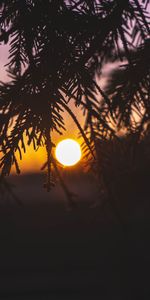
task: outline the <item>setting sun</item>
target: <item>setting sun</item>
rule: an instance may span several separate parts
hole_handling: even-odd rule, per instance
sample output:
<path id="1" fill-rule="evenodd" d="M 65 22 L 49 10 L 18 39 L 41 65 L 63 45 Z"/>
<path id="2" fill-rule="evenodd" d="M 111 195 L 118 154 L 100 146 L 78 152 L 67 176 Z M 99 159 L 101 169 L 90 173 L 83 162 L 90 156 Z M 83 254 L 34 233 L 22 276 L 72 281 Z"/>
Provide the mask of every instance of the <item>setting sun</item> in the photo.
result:
<path id="1" fill-rule="evenodd" d="M 76 164 L 81 158 L 81 152 L 80 145 L 75 140 L 71 139 L 65 139 L 58 143 L 56 147 L 56 152 L 55 152 L 57 160 L 63 165 L 66 166 L 72 166 Z"/>

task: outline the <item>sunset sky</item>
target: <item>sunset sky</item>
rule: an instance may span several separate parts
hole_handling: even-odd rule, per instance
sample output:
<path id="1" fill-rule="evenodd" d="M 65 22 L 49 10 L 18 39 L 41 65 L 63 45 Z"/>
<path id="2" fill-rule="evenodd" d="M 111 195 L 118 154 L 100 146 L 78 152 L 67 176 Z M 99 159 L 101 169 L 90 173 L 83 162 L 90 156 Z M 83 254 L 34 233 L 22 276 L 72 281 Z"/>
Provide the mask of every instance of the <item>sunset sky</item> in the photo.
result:
<path id="1" fill-rule="evenodd" d="M 36 153 L 34 150 L 32 146 L 27 146 L 27 150 L 26 154 L 23 154 L 23 158 L 20 162 L 20 166 L 22 173 L 38 171 L 40 171 L 40 170 L 46 159 L 46 152 L 44 148 L 45 147 L 40 147 L 38 151 Z M 71 118 L 67 113 L 64 113 L 64 118 L 66 126 L 66 132 L 65 130 L 62 136 L 56 133 L 56 132 L 52 135 L 53 141 L 57 146 L 57 143 L 63 139 L 67 138 L 71 138 L 77 140 L 79 131 L 74 122 Z M 7 67 L 5 65 L 7 62 L 9 54 L 9 47 L 7 44 L 6 46 L 0 45 L 0 80 L 3 81 L 8 81 L 8 77 L 6 73 Z M 84 122 L 84 120 L 83 115 L 80 109 L 76 108 L 74 104 L 70 102 L 70 106 L 73 110 L 76 117 L 80 123 L 82 126 Z M 14 168 L 13 167 L 12 172 L 14 172 Z"/>
<path id="2" fill-rule="evenodd" d="M 31 144 L 30 146 L 29 146 L 27 146 L 26 151 L 27 149 L 26 154 L 23 154 L 23 158 L 20 162 L 19 164 L 21 169 L 21 173 L 32 172 L 37 172 L 39 171 L 46 160 L 46 152 L 44 148 L 45 147 L 40 147 L 38 151 L 36 153 L 34 150 Z M 64 113 L 64 118 L 66 129 L 67 130 L 63 132 L 63 135 L 59 135 L 58 133 L 54 132 L 52 135 L 53 142 L 57 145 L 57 143 L 63 139 L 70 138 L 74 139 L 79 141 L 80 144 L 81 140 L 78 140 L 79 132 L 79 131 L 71 117 L 69 116 L 67 112 Z M 9 78 L 6 71 L 8 67 L 4 65 L 8 62 L 9 52 L 9 45 L 2 45 L 4 44 L 0 45 L 0 80 L 6 82 L 10 79 Z M 83 127 L 84 123 L 84 119 L 83 114 L 80 108 L 79 107 L 75 107 L 74 102 L 70 100 L 69 106 L 73 111 L 81 126 Z M 101 88 L 105 84 L 107 76 L 107 71 L 111 69 L 110 68 L 114 67 L 114 64 L 107 64 L 104 70 L 103 71 L 103 77 L 100 82 L 101 84 Z M 13 166 L 12 170 L 13 174 L 15 170 Z"/>

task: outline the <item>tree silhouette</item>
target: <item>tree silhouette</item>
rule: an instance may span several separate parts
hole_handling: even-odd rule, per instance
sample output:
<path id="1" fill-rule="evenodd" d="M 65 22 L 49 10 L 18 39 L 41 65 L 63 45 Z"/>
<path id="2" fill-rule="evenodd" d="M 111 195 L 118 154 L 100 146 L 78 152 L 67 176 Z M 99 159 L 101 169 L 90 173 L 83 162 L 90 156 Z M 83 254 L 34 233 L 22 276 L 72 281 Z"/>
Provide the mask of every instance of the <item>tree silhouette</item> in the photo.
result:
<path id="1" fill-rule="evenodd" d="M 26 146 L 24 140 L 25 134 L 27 138 L 27 144 L 32 144 L 35 150 L 44 145 L 47 151 L 47 161 L 45 165 L 47 169 L 47 188 L 51 189 L 51 168 L 53 164 L 57 171 L 56 163 L 53 157 L 52 151 L 54 144 L 51 137 L 52 131 L 62 134 L 65 127 L 62 111 L 66 111 L 70 114 L 80 131 L 86 146 L 84 146 L 85 154 L 89 155 L 89 150 L 94 156 L 97 140 L 107 139 L 117 134 L 119 128 L 125 126 L 129 132 L 141 132 L 148 121 L 150 113 L 149 98 L 149 72 L 150 68 L 149 51 L 150 46 L 149 37 L 150 32 L 149 25 L 149 0 L 100 0 L 81 0 L 76 1 L 72 0 L 37 0 L 6 0 L 0 2 L 0 43 L 10 44 L 7 72 L 11 79 L 8 83 L 0 82 L 0 150 L 2 154 L 0 167 L 2 176 L 9 175 L 12 165 L 15 165 L 17 173 L 21 173 L 15 153 L 18 153 L 22 159 L 22 152 L 26 152 Z M 110 75 L 109 84 L 104 91 L 99 84 L 99 80 L 103 67 L 111 60 L 117 65 L 118 71 Z M 68 101 L 74 101 L 75 105 L 83 109 L 86 115 L 85 128 L 82 128 L 75 116 L 68 106 Z M 134 109 L 141 115 L 136 123 L 133 114 Z M 13 120 L 13 126 L 10 131 L 9 127 Z"/>

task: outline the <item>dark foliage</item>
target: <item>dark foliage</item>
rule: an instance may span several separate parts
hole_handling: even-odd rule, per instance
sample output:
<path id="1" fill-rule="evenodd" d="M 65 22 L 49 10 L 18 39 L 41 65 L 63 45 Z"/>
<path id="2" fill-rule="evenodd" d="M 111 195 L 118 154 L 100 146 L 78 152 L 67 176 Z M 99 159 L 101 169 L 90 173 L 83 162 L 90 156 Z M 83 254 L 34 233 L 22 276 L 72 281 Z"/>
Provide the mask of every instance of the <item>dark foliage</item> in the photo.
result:
<path id="1" fill-rule="evenodd" d="M 51 137 L 52 130 L 62 134 L 65 127 L 62 112 L 67 111 L 71 116 L 78 127 L 85 142 L 85 154 L 93 153 L 96 149 L 96 140 L 109 138 L 116 134 L 119 126 L 126 126 L 128 130 L 140 131 L 149 119 L 149 69 L 150 65 L 149 54 L 149 0 L 126 0 L 122 1 L 118 0 L 80 0 L 76 1 L 70 0 L 47 0 L 43 1 L 29 0 L 6 0 L 0 2 L 0 41 L 5 44 L 9 43 L 10 47 L 7 68 L 11 80 L 7 83 L 0 82 L 0 148 L 2 155 L 0 167 L 2 176 L 8 175 L 14 163 L 17 173 L 21 173 L 15 153 L 18 153 L 22 159 L 22 152 L 26 152 L 26 146 L 24 140 L 25 134 L 27 138 L 27 144 L 32 144 L 35 150 L 44 145 L 47 150 L 47 161 L 45 165 L 48 171 L 47 186 L 49 190 L 53 184 L 51 178 L 51 165 L 58 169 L 52 154 L 53 144 Z M 102 69 L 110 60 L 119 65 L 124 63 L 124 65 L 117 73 L 113 74 L 109 86 L 105 91 L 102 90 L 97 79 L 102 74 Z M 83 130 L 68 105 L 68 101 L 74 101 L 76 106 L 80 106 L 86 114 L 85 128 Z M 133 111 L 136 107 L 140 116 L 138 124 L 133 121 Z M 10 131 L 10 126 L 13 120 L 13 125 Z"/>

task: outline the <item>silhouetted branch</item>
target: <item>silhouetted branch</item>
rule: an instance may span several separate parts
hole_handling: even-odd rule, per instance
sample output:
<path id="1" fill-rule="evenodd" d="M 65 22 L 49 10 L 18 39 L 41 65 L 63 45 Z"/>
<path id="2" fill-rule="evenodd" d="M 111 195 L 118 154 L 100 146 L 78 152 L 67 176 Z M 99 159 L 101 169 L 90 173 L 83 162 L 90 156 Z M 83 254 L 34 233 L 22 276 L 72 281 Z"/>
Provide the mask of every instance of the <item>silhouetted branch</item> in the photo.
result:
<path id="1" fill-rule="evenodd" d="M 150 116 L 149 93 L 149 31 L 149 2 L 145 0 L 141 1 L 137 0 L 107 0 L 103 1 L 97 0 L 68 1 L 64 0 L 57 1 L 53 0 L 38 1 L 16 0 L 6 0 L 0 2 L 0 43 L 9 44 L 9 56 L 7 64 L 7 73 L 10 77 L 10 81 L 6 83 L 0 82 L 0 142 L 1 160 L 0 164 L 1 172 L 4 176 L 9 174 L 14 163 L 16 172 L 20 173 L 19 165 L 16 154 L 22 159 L 22 152 L 26 152 L 25 136 L 27 136 L 27 144 L 33 146 L 36 151 L 41 145 L 47 149 L 47 169 L 48 173 L 47 184 L 49 190 L 51 183 L 51 165 L 52 131 L 62 134 L 65 129 L 65 124 L 62 112 L 66 111 L 72 117 L 86 144 L 85 151 L 88 157 L 88 150 L 95 156 L 95 141 L 110 139 L 117 134 L 118 129 L 125 127 L 130 132 L 142 131 L 147 124 Z M 110 61 L 115 64 L 117 72 L 109 72 L 107 85 L 104 91 L 99 85 L 99 77 L 102 73 L 103 69 Z M 69 107 L 67 101 L 73 101 L 75 105 L 85 109 L 86 116 L 84 130 Z M 136 122 L 134 113 L 136 109 L 140 111 L 141 119 Z"/>

